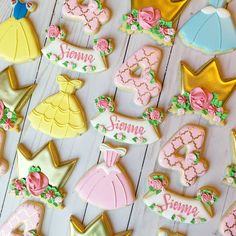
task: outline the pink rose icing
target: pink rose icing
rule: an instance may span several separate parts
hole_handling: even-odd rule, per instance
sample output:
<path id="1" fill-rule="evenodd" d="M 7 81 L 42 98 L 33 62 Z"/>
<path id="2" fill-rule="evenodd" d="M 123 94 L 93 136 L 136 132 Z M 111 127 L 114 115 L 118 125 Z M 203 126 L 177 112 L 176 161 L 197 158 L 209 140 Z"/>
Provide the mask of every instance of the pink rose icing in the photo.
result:
<path id="1" fill-rule="evenodd" d="M 134 94 L 134 101 L 137 105 L 146 106 L 149 102 L 152 97 L 157 97 L 161 89 L 161 84 L 154 79 L 152 84 L 150 80 L 147 80 L 147 74 L 153 71 L 155 75 L 157 74 L 159 66 L 161 59 L 161 53 L 159 49 L 153 47 L 145 46 L 139 50 L 126 60 L 120 68 L 115 77 L 114 81 L 117 87 L 132 91 Z M 141 67 L 142 71 L 141 76 L 136 76 L 134 72 Z"/>
<path id="2" fill-rule="evenodd" d="M 78 2 L 80 1 L 76 0 L 64 0 L 64 2 L 62 10 L 63 14 L 68 17 L 73 18 L 80 20 L 84 23 L 84 28 L 87 33 L 92 34 L 96 33 L 100 28 L 100 27 L 108 21 L 110 17 L 110 10 L 107 8 L 98 9 L 98 4 L 93 0 L 89 0 L 89 1 L 88 5 L 84 5 Z"/>
<path id="3" fill-rule="evenodd" d="M 204 89 L 198 87 L 198 88 L 193 89 L 190 93 L 190 97 L 189 97 L 192 108 L 197 111 L 199 110 L 206 109 L 209 107 L 211 102 L 213 98 L 213 95 L 208 91 Z"/>
<path id="4" fill-rule="evenodd" d="M 4 112 L 4 105 L 2 101 L 0 99 L 0 121 L 2 119 Z"/>
<path id="5" fill-rule="evenodd" d="M 148 8 L 144 8 L 140 10 L 139 9 L 138 16 L 138 21 L 140 25 L 141 25 L 143 29 L 147 30 L 156 26 L 158 23 L 161 17 L 161 14 L 159 9 L 155 9 L 152 7 L 146 7 Z"/>
<path id="6" fill-rule="evenodd" d="M 215 115 L 216 111 L 217 113 L 217 108 L 211 105 L 208 107 L 208 111 L 210 115 Z"/>
<path id="7" fill-rule="evenodd" d="M 180 95 L 179 97 L 178 95 L 178 103 L 182 104 L 181 105 L 185 104 L 187 100 L 184 96 Z"/>
<path id="8" fill-rule="evenodd" d="M 193 161 L 196 159 L 195 154 L 192 153 L 195 151 L 199 152 L 203 146 L 204 141 L 205 137 L 205 133 L 204 129 L 197 126 L 190 125 L 186 125 L 179 130 L 164 146 L 161 150 L 159 156 L 159 164 L 163 167 L 168 169 L 175 170 L 179 171 L 181 175 L 181 183 L 185 186 L 189 186 L 194 184 L 199 176 L 203 176 L 208 169 L 206 163 L 200 160 L 196 165 Z M 185 146 L 187 147 L 187 152 L 185 157 L 178 156 L 178 150 Z"/>
<path id="9" fill-rule="evenodd" d="M 163 185 L 161 181 L 159 180 L 157 180 L 149 179 L 148 185 L 152 187 L 157 190 L 159 190 L 163 188 Z"/>
<path id="10" fill-rule="evenodd" d="M 102 38 L 100 39 L 99 39 L 96 45 L 96 49 L 100 51 L 107 51 L 109 47 L 109 44 L 107 40 Z"/>
<path id="11" fill-rule="evenodd" d="M 201 195 L 203 203 L 204 202 L 212 202 L 213 198 L 213 195 L 205 193 L 202 193 Z"/>
<path id="12" fill-rule="evenodd" d="M 150 113 L 149 115 L 151 120 L 159 120 L 161 118 L 161 114 L 160 111 L 156 110 L 155 110 L 151 112 Z"/>
<path id="13" fill-rule="evenodd" d="M 48 37 L 56 38 L 60 35 L 60 31 L 59 27 L 55 25 L 50 25 L 52 26 L 49 26 L 47 33 Z"/>
<path id="14" fill-rule="evenodd" d="M 29 174 L 26 179 L 26 183 L 27 189 L 33 194 L 31 195 L 37 196 L 44 192 L 49 183 L 49 181 L 46 175 L 45 175 L 41 172 L 33 172 Z"/>
<path id="15" fill-rule="evenodd" d="M 98 101 L 97 106 L 98 107 L 106 109 L 110 108 L 109 107 L 109 101 L 106 100 L 106 99 L 102 99 Z"/>

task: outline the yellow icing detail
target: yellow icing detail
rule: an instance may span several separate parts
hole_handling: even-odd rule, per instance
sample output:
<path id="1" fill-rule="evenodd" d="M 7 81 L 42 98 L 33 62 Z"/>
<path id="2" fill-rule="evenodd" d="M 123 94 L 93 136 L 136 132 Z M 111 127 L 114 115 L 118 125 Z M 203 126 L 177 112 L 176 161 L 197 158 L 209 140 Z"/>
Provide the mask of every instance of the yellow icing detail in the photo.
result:
<path id="1" fill-rule="evenodd" d="M 81 236 L 79 235 L 88 236 L 131 236 L 132 232 L 131 230 L 126 231 L 115 234 L 112 229 L 112 227 L 110 221 L 108 217 L 105 213 L 101 214 L 101 215 L 91 222 L 85 227 L 73 216 L 71 216 L 70 221 L 70 236 Z"/>
<path id="2" fill-rule="evenodd" d="M 224 102 L 225 102 L 232 92 L 233 91 L 236 84 L 236 79 L 234 78 L 231 80 L 223 81 L 219 72 L 217 65 L 216 59 L 214 58 L 209 61 L 202 66 L 195 72 L 185 64 L 181 62 L 181 66 L 182 88 L 182 92 L 186 91 L 189 92 L 193 89 L 197 87 L 200 87 L 206 89 L 210 92 L 213 92 L 218 94 L 220 100 Z"/>
<path id="3" fill-rule="evenodd" d="M 132 8 L 135 9 L 140 9 L 146 7 L 151 7 L 159 9 L 161 12 L 162 18 L 169 21 L 175 21 L 179 16 L 182 12 L 189 2 L 191 0 L 132 0 Z"/>
<path id="4" fill-rule="evenodd" d="M 14 128 L 18 130 L 19 129 L 19 125 L 22 120 L 22 119 L 19 113 L 29 99 L 33 92 L 35 87 L 35 85 L 27 86 L 29 87 L 19 88 L 16 76 L 12 67 L 7 67 L 4 71 L 0 72 L 0 100 L 2 100 L 5 106 L 9 108 L 12 112 L 13 111 L 17 113 L 17 119 L 16 124 Z"/>
<path id="5" fill-rule="evenodd" d="M 35 59 L 41 55 L 39 42 L 34 28 L 31 23 L 27 18 L 23 18 L 17 21 L 14 17 L 12 17 L 0 24 L 0 57 L 10 62 L 16 63 L 20 63 L 29 61 Z"/>
<path id="6" fill-rule="evenodd" d="M 85 116 L 82 108 L 75 94 L 76 89 L 78 89 L 82 86 L 83 82 L 79 80 L 71 80 L 67 77 L 61 75 L 57 77 L 57 81 L 60 87 L 60 92 L 57 93 L 49 97 L 36 107 L 32 111 L 29 116 L 29 120 L 31 121 L 31 125 L 36 129 L 53 137 L 58 138 L 64 138 L 73 137 L 79 135 L 83 133 L 87 130 L 87 126 Z"/>
<path id="7" fill-rule="evenodd" d="M 39 166 L 44 174 L 48 177 L 50 185 L 60 188 L 62 188 L 71 174 L 75 166 L 77 159 L 68 161 L 61 163 L 59 157 L 57 150 L 53 142 L 51 141 L 34 154 L 32 155 L 26 148 L 23 144 L 18 144 L 17 154 L 17 158 L 18 178 L 24 178 L 28 176 L 29 172 L 29 168 L 32 166 Z"/>

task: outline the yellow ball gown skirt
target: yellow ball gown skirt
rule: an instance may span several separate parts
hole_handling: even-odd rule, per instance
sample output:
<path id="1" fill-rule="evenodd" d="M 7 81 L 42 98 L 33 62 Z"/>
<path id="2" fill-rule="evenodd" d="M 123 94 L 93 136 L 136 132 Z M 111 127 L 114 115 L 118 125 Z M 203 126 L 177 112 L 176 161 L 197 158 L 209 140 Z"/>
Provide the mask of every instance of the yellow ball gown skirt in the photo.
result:
<path id="1" fill-rule="evenodd" d="M 43 102 L 33 109 L 29 116 L 29 119 L 33 128 L 53 137 L 58 138 L 66 138 L 78 136 L 87 131 L 87 127 L 86 120 L 83 110 L 75 94 L 75 90 L 82 86 L 82 81 L 78 80 L 71 80 L 65 76 L 58 76 L 57 81 L 60 86 L 60 91 L 44 100 Z"/>
<path id="2" fill-rule="evenodd" d="M 29 61 L 35 59 L 41 55 L 39 43 L 38 38 L 33 26 L 30 21 L 26 17 L 29 11 L 33 11 L 34 7 L 30 2 L 24 2 L 12 0 L 12 6 L 14 7 L 13 12 L 13 16 L 4 22 L 0 24 L 0 57 L 10 62 L 15 63 L 21 63 Z"/>

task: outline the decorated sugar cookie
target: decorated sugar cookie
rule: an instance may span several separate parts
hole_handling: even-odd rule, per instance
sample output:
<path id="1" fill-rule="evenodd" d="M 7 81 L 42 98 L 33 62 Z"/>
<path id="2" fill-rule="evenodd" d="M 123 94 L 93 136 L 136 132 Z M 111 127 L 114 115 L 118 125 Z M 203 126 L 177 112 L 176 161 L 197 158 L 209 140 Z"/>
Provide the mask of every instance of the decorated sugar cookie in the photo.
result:
<path id="1" fill-rule="evenodd" d="M 19 125 L 22 121 L 22 116 L 21 118 L 20 112 L 34 91 L 35 85 L 27 86 L 29 87 L 19 88 L 17 79 L 15 75 L 14 71 L 12 67 L 7 67 L 4 71 L 0 72 L 0 128 L 1 128 L 7 131 L 8 130 L 14 130 L 19 131 L 20 129 Z"/>
<path id="2" fill-rule="evenodd" d="M 218 69 L 216 59 L 212 59 L 205 64 L 195 72 L 193 70 L 183 63 L 181 65 L 181 70 L 182 90 L 181 94 L 172 98 L 170 107 L 169 112 L 176 114 L 180 116 L 186 114 L 200 114 L 204 118 L 208 120 L 210 124 L 219 125 L 224 125 L 228 115 L 225 110 L 224 105 L 227 99 L 233 91 L 235 87 L 236 83 L 236 79 L 224 81 L 222 79 Z"/>
<path id="3" fill-rule="evenodd" d="M 64 0 L 62 11 L 65 16 L 75 20 L 79 20 L 83 22 L 85 32 L 89 34 L 93 34 L 97 33 L 102 25 L 109 21 L 110 17 L 110 10 L 104 6 L 103 0 L 89 0 L 87 5 L 82 4 L 84 0 Z"/>
<path id="4" fill-rule="evenodd" d="M 4 130 L 0 129 L 0 176 L 5 175 L 8 170 L 8 162 L 4 159 L 3 154 L 4 147 L 5 143 L 5 134 Z"/>
<path id="5" fill-rule="evenodd" d="M 227 167 L 226 172 L 225 179 L 224 177 L 223 182 L 231 186 L 236 187 L 236 131 L 234 130 L 232 131 L 233 151 L 233 163 Z"/>
<path id="6" fill-rule="evenodd" d="M 183 26 L 179 31 L 179 35 L 183 42 L 188 46 L 194 48 L 203 52 L 207 54 L 220 54 L 229 52 L 235 50 L 236 46 L 236 35 L 235 26 L 233 20 L 229 11 L 223 7 L 232 0 L 209 0 L 209 5 L 198 12 L 189 19 Z"/>
<path id="7" fill-rule="evenodd" d="M 82 225 L 82 224 L 75 216 L 71 216 L 70 221 L 70 236 L 114 236 L 131 236 L 132 234 L 132 230 L 125 231 L 115 234 L 113 231 L 111 223 L 108 217 L 105 213 L 103 213 L 95 219 L 86 226 L 86 227 Z"/>
<path id="8" fill-rule="evenodd" d="M 50 136 L 57 138 L 66 138 L 78 136 L 82 134 L 87 131 L 87 127 L 85 115 L 83 110 L 75 94 L 76 89 L 78 89 L 82 86 L 83 82 L 80 80 L 71 80 L 66 76 L 59 75 L 57 78 L 57 82 L 60 87 L 60 92 L 57 93 L 51 96 L 46 99 L 36 107 L 35 107 L 29 115 L 29 119 L 33 128 L 42 132 Z"/>
<path id="9" fill-rule="evenodd" d="M 37 35 L 35 31 L 33 26 L 27 17 L 29 13 L 34 11 L 36 7 L 35 3 L 27 0 L 9 0 L 13 8 L 13 16 L 4 22 L 0 24 L 0 57 L 7 61 L 14 63 L 21 63 L 29 61 L 34 59 L 40 56 L 40 47 Z"/>
<path id="10" fill-rule="evenodd" d="M 177 232 L 175 233 L 170 231 L 170 230 L 162 228 L 160 228 L 158 234 L 158 236 L 185 236 L 182 234 Z"/>
<path id="11" fill-rule="evenodd" d="M 204 143 L 205 135 L 205 130 L 199 126 L 189 125 L 185 125 L 184 127 L 180 128 L 168 142 L 164 146 L 161 150 L 159 154 L 159 164 L 163 167 L 172 170 L 176 170 L 180 172 L 181 176 L 181 183 L 185 186 L 189 186 L 193 185 L 196 181 L 198 177 L 205 175 L 208 168 L 206 162 L 202 160 L 201 153 Z M 184 157 L 178 152 L 184 148 L 185 152 Z"/>
<path id="12" fill-rule="evenodd" d="M 51 24 L 47 31 L 47 37 L 49 38 L 50 44 L 45 47 L 42 50 L 43 55 L 52 63 L 72 71 L 83 73 L 94 73 L 104 71 L 108 68 L 107 67 L 106 56 L 110 54 L 113 50 L 111 40 L 102 38 L 94 40 L 94 45 L 93 49 L 81 48 L 68 43 L 64 41 L 65 36 L 65 32 L 59 27 Z"/>
<path id="13" fill-rule="evenodd" d="M 15 196 L 24 198 L 33 197 L 40 199 L 48 205 L 57 208 L 64 208 L 63 202 L 66 195 L 63 189 L 63 187 L 71 174 L 77 161 L 78 160 L 72 160 L 62 163 L 60 162 L 56 147 L 55 146 L 52 141 L 51 141 L 39 150 L 39 151 L 32 155 L 22 144 L 19 145 L 17 151 L 17 161 L 18 177 L 12 180 L 9 187 L 10 193 Z"/>
<path id="14" fill-rule="evenodd" d="M 191 0 L 167 0 L 163 1 L 157 0 L 156 1 L 150 0 L 141 0 L 143 1 L 137 0 L 132 0 L 131 3 L 133 9 L 139 9 L 137 10 L 151 6 L 154 8 L 159 9 L 163 18 L 169 21 L 173 21 L 177 20 L 177 19 L 189 2 Z"/>
<path id="15" fill-rule="evenodd" d="M 236 202 L 234 202 L 226 212 L 223 217 L 221 221 L 219 229 L 220 233 L 224 236 L 235 236 L 236 234 Z"/>
<path id="16" fill-rule="evenodd" d="M 0 226 L 0 236 L 40 236 L 41 234 L 41 227 L 43 219 L 44 212 L 44 208 L 43 204 L 36 202 L 30 201 L 26 201 L 17 208 L 16 210 L 8 219 L 4 224 Z"/>
<path id="17" fill-rule="evenodd" d="M 151 210 L 155 213 L 168 219 L 173 221 L 190 224 L 196 224 L 206 222 L 210 220 L 213 216 L 213 210 L 212 205 L 217 201 L 218 197 L 216 191 L 211 187 L 202 187 L 197 193 L 197 197 L 186 197 L 173 192 L 167 189 L 168 185 L 168 179 L 164 174 L 156 172 L 149 176 L 148 183 L 149 191 L 145 194 L 144 198 L 144 202 L 148 207 Z"/>
<path id="18" fill-rule="evenodd" d="M 157 141 L 160 137 L 159 133 L 157 128 L 163 120 L 164 116 L 163 112 L 156 108 L 147 108 L 143 114 L 143 118 L 131 118 L 122 114 L 116 113 L 113 101 L 110 97 L 100 96 L 95 101 L 99 114 L 93 119 L 91 121 L 92 126 L 97 129 L 98 132 L 104 135 L 109 138 L 113 139 L 117 141 L 132 144 L 149 144 Z"/>
<path id="19" fill-rule="evenodd" d="M 174 38 L 175 38 L 175 28 L 174 30 L 172 21 L 168 21 L 164 18 L 162 17 L 162 13 L 160 9 L 149 6 L 141 9 L 140 10 L 134 9 L 129 13 L 125 15 L 123 15 L 122 22 L 121 30 L 129 34 L 140 33 L 144 33 L 149 35 L 159 44 L 161 44 L 167 46 L 172 46 Z"/>
<path id="20" fill-rule="evenodd" d="M 135 199 L 135 196 L 133 187 L 129 180 L 129 178 L 118 163 L 121 158 L 126 154 L 126 148 L 114 148 L 105 144 L 101 144 L 100 148 L 105 161 L 92 168 L 82 177 L 76 187 L 76 191 L 83 200 L 102 209 L 109 210 L 125 207 L 133 203 Z"/>
<path id="21" fill-rule="evenodd" d="M 160 82 L 156 80 L 158 70 L 161 59 L 161 51 L 157 48 L 148 46 L 144 46 L 144 47 L 140 49 L 127 60 L 125 62 L 120 68 L 114 79 L 116 86 L 126 90 L 128 90 L 134 93 L 134 101 L 136 105 L 146 106 L 149 102 L 152 97 L 156 97 L 160 93 L 161 87 Z M 140 68 L 142 68 L 142 72 L 140 76 L 135 76 L 135 71 Z"/>

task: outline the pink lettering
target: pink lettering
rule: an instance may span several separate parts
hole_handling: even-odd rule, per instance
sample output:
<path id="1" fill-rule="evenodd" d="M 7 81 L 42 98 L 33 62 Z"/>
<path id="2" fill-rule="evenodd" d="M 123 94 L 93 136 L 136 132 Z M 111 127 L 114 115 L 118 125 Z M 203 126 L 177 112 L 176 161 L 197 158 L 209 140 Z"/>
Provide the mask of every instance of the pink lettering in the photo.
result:
<path id="1" fill-rule="evenodd" d="M 120 121 L 116 115 L 111 115 L 109 119 L 111 124 L 106 127 L 107 131 L 111 131 L 115 130 L 124 131 L 128 133 L 133 133 L 135 135 L 142 135 L 146 132 L 144 127 L 140 126 L 137 126 Z"/>
<path id="2" fill-rule="evenodd" d="M 70 48 L 68 44 L 64 43 L 61 43 L 60 46 L 61 59 L 73 59 L 79 61 L 83 61 L 85 63 L 89 62 L 91 64 L 96 60 L 92 54 L 87 54 L 79 51 L 75 51 Z"/>
<path id="3" fill-rule="evenodd" d="M 173 200 L 170 194 L 169 193 L 165 193 L 163 196 L 164 203 L 161 207 L 163 211 L 167 211 L 168 209 L 172 209 L 181 213 L 183 213 L 188 216 L 192 214 L 195 217 L 197 217 L 199 213 L 198 208 L 187 204 L 183 204 L 180 202 Z"/>

